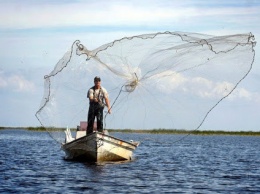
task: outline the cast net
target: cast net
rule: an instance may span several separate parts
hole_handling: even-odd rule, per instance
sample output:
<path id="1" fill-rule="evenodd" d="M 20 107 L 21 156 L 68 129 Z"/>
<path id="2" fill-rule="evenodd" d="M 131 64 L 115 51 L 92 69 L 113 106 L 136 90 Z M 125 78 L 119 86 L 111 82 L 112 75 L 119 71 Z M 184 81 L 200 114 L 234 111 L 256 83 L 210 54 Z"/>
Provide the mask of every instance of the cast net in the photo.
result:
<path id="1" fill-rule="evenodd" d="M 214 36 L 195 33 L 173 32 L 165 32 L 163 33 L 147 34 L 123 38 L 101 46 L 94 50 L 89 50 L 79 41 L 75 41 L 70 49 L 60 60 L 50 74 L 45 76 L 45 86 L 44 95 L 39 109 L 36 114 L 39 121 L 48 131 L 53 138 L 59 142 L 63 142 L 65 138 L 64 127 L 76 128 L 80 121 L 87 121 L 87 117 L 89 102 L 87 95 L 88 89 L 94 85 L 93 80 L 95 76 L 101 77 L 101 84 L 108 91 L 110 102 L 112 106 L 112 114 L 105 116 L 105 129 L 175 129 L 198 130 L 212 110 L 224 99 L 232 93 L 237 86 L 247 75 L 251 70 L 255 54 L 254 48 L 255 44 L 254 37 L 251 33 L 222 36 Z"/>

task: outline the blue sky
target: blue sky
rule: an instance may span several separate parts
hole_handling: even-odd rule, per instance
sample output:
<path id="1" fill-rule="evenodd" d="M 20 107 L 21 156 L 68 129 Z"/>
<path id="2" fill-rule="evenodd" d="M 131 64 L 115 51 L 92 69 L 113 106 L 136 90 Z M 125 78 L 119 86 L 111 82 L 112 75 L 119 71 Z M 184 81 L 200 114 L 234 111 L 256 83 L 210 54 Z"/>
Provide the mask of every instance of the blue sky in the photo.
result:
<path id="1" fill-rule="evenodd" d="M 167 0 L 121 1 L 117 0 L 109 1 L 14 1 L 0 1 L 0 102 L 0 126 L 40 126 L 34 115 L 39 107 L 43 94 L 43 76 L 49 73 L 57 62 L 70 47 L 74 40 L 78 39 L 92 49 L 121 37 L 163 31 L 177 31 L 194 32 L 215 35 L 224 35 L 253 32 L 257 41 L 260 36 L 260 4 L 258 0 L 210 1 L 198 1 L 194 0 L 182 1 Z M 255 62 L 249 76 L 238 86 L 250 92 L 251 98 L 234 101 L 228 99 L 222 102 L 210 115 L 201 129 L 228 130 L 260 130 L 260 124 L 260 68 L 259 43 L 255 46 L 256 54 Z"/>

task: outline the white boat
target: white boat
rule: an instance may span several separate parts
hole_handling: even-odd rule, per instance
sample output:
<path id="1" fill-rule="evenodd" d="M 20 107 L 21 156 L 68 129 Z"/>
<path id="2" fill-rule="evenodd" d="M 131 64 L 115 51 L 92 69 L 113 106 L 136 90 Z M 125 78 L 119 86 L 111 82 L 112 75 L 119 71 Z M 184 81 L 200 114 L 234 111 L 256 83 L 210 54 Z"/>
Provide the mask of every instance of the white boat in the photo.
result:
<path id="1" fill-rule="evenodd" d="M 132 160 L 133 158 L 133 152 L 139 144 L 139 142 L 133 142 L 132 140 L 129 142 L 116 138 L 112 136 L 108 135 L 108 133 L 102 133 L 95 131 L 93 133 L 86 135 L 86 131 L 76 131 L 76 136 L 74 139 L 72 136 L 69 128 L 67 128 L 65 132 L 66 134 L 66 138 L 65 143 L 60 147 L 65 151 L 66 155 L 65 159 L 78 160 L 90 161 L 95 162 L 109 161 L 113 161 Z"/>

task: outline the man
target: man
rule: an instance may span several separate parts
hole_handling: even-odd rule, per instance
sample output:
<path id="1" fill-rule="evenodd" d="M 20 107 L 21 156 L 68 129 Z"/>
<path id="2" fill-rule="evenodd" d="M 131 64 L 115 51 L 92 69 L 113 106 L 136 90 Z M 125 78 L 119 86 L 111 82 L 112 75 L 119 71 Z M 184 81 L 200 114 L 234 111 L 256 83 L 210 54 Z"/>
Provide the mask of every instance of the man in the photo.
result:
<path id="1" fill-rule="evenodd" d="M 108 113 L 111 114 L 111 110 L 110 103 L 108 96 L 108 93 L 104 87 L 101 87 L 101 81 L 100 77 L 96 76 L 94 79 L 94 86 L 89 89 L 87 97 L 89 98 L 89 104 L 88 119 L 87 134 L 89 134 L 93 132 L 93 129 L 95 117 L 97 118 L 97 129 L 99 132 L 103 132 L 103 110 L 106 105 L 108 108 Z"/>

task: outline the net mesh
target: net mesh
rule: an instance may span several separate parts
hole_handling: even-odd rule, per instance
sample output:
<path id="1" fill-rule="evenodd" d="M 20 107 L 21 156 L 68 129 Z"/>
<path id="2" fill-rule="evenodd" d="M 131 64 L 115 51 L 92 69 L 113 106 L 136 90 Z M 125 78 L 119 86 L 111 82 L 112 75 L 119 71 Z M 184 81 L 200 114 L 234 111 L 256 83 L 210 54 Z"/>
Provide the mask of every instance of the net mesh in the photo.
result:
<path id="1" fill-rule="evenodd" d="M 225 98 L 230 95 L 237 86 L 247 75 L 251 70 L 255 54 L 254 48 L 255 44 L 254 37 L 251 33 L 222 36 L 213 36 L 195 33 L 173 32 L 162 32 L 164 33 L 147 34 L 123 38 L 101 46 L 94 50 L 89 50 L 79 41 L 75 41 L 70 49 L 61 59 L 50 74 L 45 76 L 44 95 L 39 109 L 36 114 L 37 118 L 55 140 L 61 143 L 65 138 L 64 127 L 76 128 L 80 121 L 86 121 L 89 103 L 87 96 L 88 89 L 94 85 L 93 80 L 96 75 L 101 76 L 101 85 L 107 89 L 112 107 L 112 114 L 105 116 L 105 128 L 110 129 L 178 129 L 195 130 L 199 129 L 210 112 Z"/>

